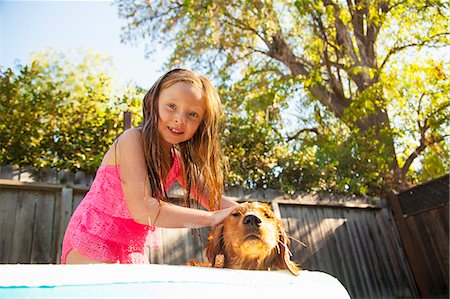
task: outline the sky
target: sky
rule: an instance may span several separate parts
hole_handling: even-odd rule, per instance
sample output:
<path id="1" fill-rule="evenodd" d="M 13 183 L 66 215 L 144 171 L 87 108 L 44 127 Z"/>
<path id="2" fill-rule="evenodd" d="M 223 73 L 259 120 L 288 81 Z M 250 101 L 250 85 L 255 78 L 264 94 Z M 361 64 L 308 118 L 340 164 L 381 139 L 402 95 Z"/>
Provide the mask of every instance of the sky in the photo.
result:
<path id="1" fill-rule="evenodd" d="M 8 1 L 0 0 L 0 64 L 3 69 L 14 66 L 16 61 L 25 64 L 29 62 L 31 53 L 51 48 L 58 52 L 63 52 L 83 48 L 88 48 L 98 53 L 108 55 L 112 57 L 116 77 L 119 82 L 125 84 L 131 81 L 146 89 L 150 87 L 157 78 L 163 73 L 162 64 L 166 57 L 162 50 L 157 50 L 150 58 L 145 58 L 144 42 L 136 46 L 120 42 L 121 27 L 127 23 L 124 19 L 119 19 L 117 6 L 111 1 Z"/>

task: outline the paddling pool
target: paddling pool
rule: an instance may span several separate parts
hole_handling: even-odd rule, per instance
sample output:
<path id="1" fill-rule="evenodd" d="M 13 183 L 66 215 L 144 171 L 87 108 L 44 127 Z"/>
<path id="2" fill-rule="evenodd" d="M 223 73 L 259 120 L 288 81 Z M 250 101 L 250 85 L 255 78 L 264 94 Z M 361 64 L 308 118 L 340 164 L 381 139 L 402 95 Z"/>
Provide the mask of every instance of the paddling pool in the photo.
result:
<path id="1" fill-rule="evenodd" d="M 323 272 L 302 270 L 299 276 L 295 276 L 286 270 L 276 271 L 253 271 L 153 264 L 139 265 L 102 264 L 96 265 L 0 265 L 0 298 L 350 298 L 346 289 L 336 278 Z"/>

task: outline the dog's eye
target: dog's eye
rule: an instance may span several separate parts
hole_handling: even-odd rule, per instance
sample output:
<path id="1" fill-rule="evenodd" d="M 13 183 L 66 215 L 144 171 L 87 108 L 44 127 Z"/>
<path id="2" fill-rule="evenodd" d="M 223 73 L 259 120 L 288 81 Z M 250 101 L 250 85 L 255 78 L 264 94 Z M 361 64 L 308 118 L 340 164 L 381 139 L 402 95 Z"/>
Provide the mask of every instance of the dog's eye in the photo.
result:
<path id="1" fill-rule="evenodd" d="M 237 217 L 241 214 L 237 212 L 235 212 L 231 214 L 232 216 Z"/>
<path id="2" fill-rule="evenodd" d="M 270 215 L 267 213 L 264 214 L 265 217 L 270 219 L 271 217 L 272 219 L 271 215 Z"/>

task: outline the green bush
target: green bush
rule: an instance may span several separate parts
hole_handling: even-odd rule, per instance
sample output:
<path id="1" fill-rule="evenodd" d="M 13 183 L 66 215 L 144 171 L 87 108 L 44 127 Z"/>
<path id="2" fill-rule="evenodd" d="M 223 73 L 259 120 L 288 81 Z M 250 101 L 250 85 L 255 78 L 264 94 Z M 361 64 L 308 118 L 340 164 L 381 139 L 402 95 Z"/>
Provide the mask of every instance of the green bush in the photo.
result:
<path id="1" fill-rule="evenodd" d="M 80 56 L 68 58 L 60 53 L 48 50 L 33 57 L 29 65 L 18 65 L 13 69 L 0 70 L 0 161 L 2 165 L 11 164 L 21 167 L 34 167 L 38 169 L 48 167 L 59 169 L 81 170 L 93 173 L 101 162 L 102 157 L 114 140 L 123 130 L 123 111 L 132 111 L 134 115 L 139 115 L 141 94 L 141 90 L 131 84 L 124 88 L 117 88 L 110 71 L 111 61 L 103 56 L 84 51 Z"/>

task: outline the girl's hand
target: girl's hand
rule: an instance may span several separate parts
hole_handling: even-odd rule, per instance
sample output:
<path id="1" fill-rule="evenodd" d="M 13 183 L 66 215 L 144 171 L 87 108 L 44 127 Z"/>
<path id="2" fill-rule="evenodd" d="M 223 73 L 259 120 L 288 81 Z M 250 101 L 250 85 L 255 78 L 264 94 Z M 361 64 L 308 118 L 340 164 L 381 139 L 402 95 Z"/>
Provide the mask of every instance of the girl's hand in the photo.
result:
<path id="1" fill-rule="evenodd" d="M 222 223 L 225 219 L 234 209 L 234 207 L 230 207 L 230 208 L 223 209 L 211 212 L 211 225 L 209 226 L 216 226 Z"/>

